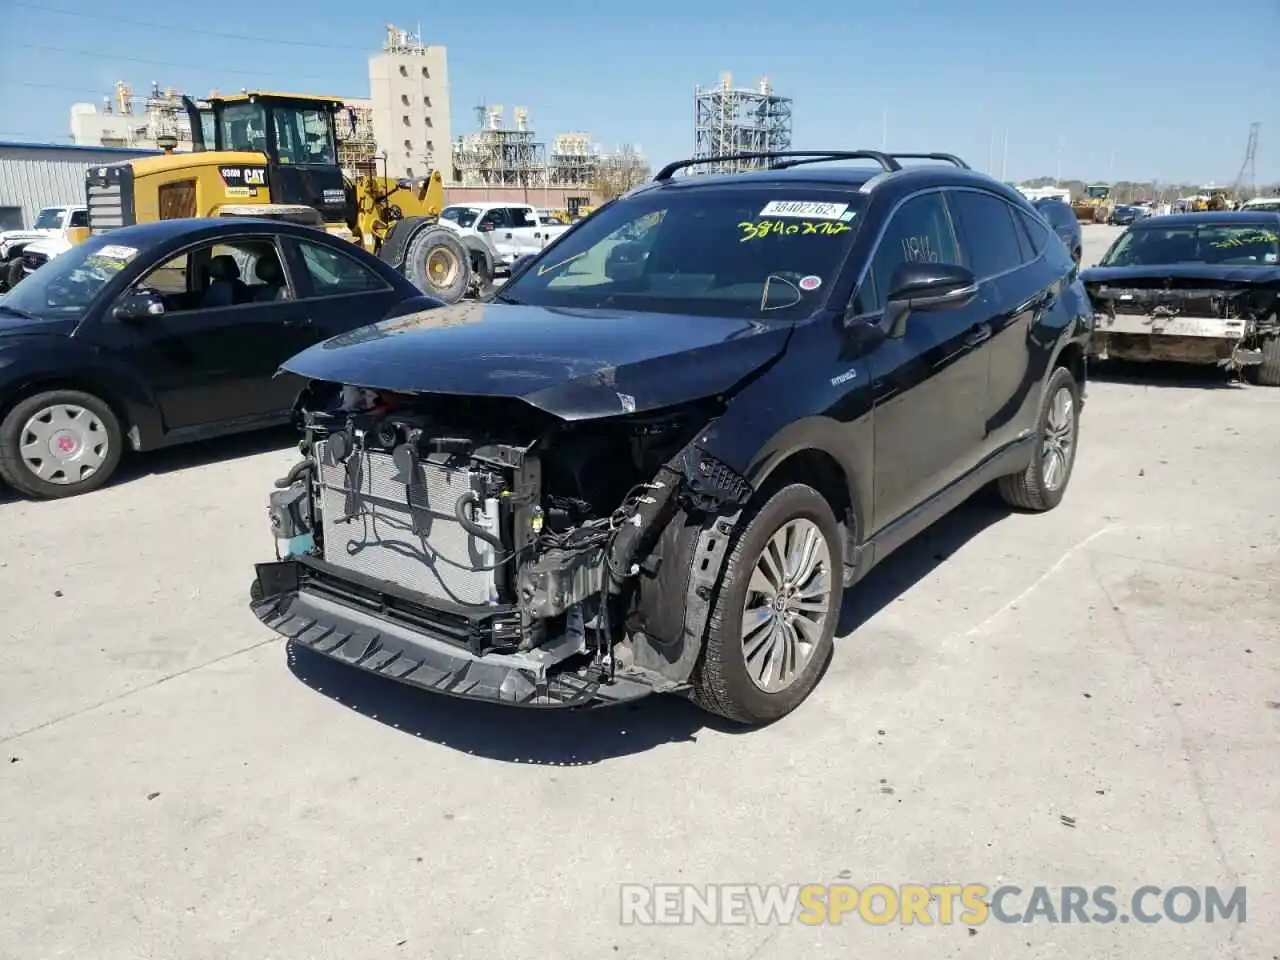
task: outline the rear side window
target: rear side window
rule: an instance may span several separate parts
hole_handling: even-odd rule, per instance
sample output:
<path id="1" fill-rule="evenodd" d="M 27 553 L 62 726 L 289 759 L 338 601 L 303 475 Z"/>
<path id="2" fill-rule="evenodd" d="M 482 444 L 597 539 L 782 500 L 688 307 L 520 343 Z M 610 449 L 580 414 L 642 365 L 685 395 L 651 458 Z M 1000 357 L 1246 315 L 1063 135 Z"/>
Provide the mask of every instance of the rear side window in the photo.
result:
<path id="1" fill-rule="evenodd" d="M 892 216 L 872 258 L 871 263 L 854 298 L 852 309 L 854 316 L 875 313 L 883 309 L 894 272 L 903 263 L 923 262 L 953 264 L 959 261 L 956 239 L 946 205 L 940 191 L 913 198 L 905 202 Z"/>
<path id="2" fill-rule="evenodd" d="M 1029 212 L 1021 209 L 1016 209 L 1015 215 L 1025 232 L 1025 237 L 1030 246 L 1031 256 L 1027 259 L 1033 259 L 1043 252 L 1050 237 L 1049 227 Z M 1041 211 L 1044 216 L 1050 216 L 1049 211 Z"/>
<path id="3" fill-rule="evenodd" d="M 1013 221 L 1014 209 L 1003 200 L 993 195 L 970 190 L 957 190 L 950 193 L 949 200 L 956 215 L 963 239 L 961 248 L 965 263 L 979 280 L 990 278 L 1018 267 L 1023 261 L 1023 252 L 1018 229 Z"/>

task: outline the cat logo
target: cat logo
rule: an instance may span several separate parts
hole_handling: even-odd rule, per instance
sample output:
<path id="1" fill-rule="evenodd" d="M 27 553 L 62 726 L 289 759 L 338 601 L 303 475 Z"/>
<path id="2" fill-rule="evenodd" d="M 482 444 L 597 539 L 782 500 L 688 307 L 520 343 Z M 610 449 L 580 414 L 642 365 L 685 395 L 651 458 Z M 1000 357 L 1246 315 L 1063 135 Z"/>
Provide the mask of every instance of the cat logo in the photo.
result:
<path id="1" fill-rule="evenodd" d="M 248 168 L 244 170 L 244 183 L 248 185 L 253 185 L 260 186 L 265 185 L 265 170 L 261 168 Z"/>

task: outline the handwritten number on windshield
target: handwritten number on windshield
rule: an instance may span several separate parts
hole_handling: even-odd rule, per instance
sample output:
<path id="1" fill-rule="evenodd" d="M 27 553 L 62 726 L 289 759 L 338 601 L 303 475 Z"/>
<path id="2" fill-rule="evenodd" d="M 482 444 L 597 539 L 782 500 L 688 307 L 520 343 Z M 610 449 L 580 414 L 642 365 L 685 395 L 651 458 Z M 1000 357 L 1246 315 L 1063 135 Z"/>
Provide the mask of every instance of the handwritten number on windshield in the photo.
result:
<path id="1" fill-rule="evenodd" d="M 742 233 L 740 243 L 775 236 L 816 235 L 833 236 L 852 230 L 851 226 L 845 223 L 832 221 L 815 222 L 807 221 L 762 220 L 758 221 L 745 221 L 737 224 Z"/>

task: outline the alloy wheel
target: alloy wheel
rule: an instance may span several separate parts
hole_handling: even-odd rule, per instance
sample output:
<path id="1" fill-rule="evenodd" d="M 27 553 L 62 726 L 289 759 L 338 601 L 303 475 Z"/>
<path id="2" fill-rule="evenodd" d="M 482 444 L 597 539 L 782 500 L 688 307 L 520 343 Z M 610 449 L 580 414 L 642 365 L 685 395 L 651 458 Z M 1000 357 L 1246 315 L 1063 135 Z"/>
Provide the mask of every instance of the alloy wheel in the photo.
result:
<path id="1" fill-rule="evenodd" d="M 1065 482 L 1072 462 L 1071 458 L 1074 451 L 1076 414 L 1074 397 L 1069 387 L 1061 386 L 1055 393 L 1048 409 L 1041 454 L 1042 475 L 1046 489 L 1055 493 Z"/>
<path id="2" fill-rule="evenodd" d="M 820 528 L 813 521 L 799 517 L 786 523 L 767 541 L 753 567 L 744 604 L 741 636 L 747 673 L 753 684 L 767 693 L 777 693 L 789 687 L 800 676 L 820 642 L 829 615 L 832 561 L 830 549 Z"/>

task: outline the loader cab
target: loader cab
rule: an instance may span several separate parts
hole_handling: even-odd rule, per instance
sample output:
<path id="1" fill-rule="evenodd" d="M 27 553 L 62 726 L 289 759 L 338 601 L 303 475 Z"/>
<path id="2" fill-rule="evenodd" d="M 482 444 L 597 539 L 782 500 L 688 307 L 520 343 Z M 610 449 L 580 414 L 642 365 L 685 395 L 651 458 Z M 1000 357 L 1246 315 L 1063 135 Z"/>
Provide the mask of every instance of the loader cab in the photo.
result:
<path id="1" fill-rule="evenodd" d="M 269 190 L 272 203 L 307 206 L 320 211 L 326 223 L 342 223 L 347 220 L 345 182 L 338 162 L 335 116 L 344 110 L 341 100 L 297 94 L 247 92 L 242 94 L 210 97 L 199 103 L 188 100 L 186 106 L 193 135 L 193 149 L 198 151 L 241 152 L 260 153 L 266 158 L 265 185 Z M 248 182 L 236 186 L 254 186 Z"/>

